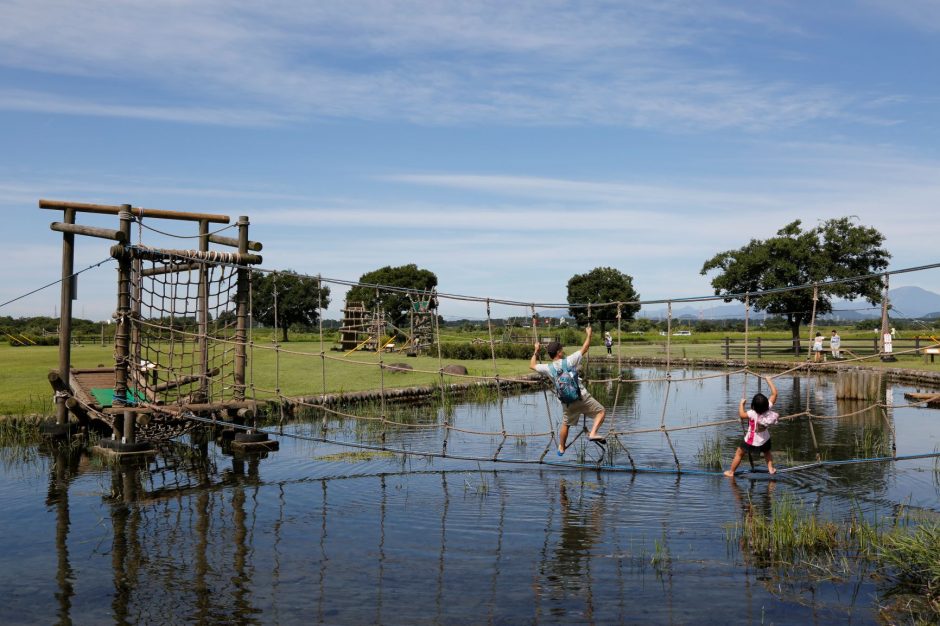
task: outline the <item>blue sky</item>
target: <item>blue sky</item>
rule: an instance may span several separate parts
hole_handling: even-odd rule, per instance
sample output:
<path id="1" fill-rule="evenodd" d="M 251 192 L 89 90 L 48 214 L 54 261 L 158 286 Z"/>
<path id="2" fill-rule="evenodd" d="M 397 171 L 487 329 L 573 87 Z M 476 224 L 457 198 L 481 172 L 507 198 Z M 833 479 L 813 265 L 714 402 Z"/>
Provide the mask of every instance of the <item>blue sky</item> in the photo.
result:
<path id="1" fill-rule="evenodd" d="M 39 197 L 251 217 L 253 238 L 264 242 L 264 267 L 352 280 L 379 266 L 413 263 L 436 272 L 443 292 L 535 302 L 565 302 L 567 278 L 603 265 L 631 274 L 642 299 L 682 298 L 712 293 L 699 268 L 714 254 L 769 235 L 796 218 L 808 225 L 849 214 L 885 233 L 893 269 L 938 262 L 940 187 L 940 1 L 721 2 L 570 2 L 324 1 L 242 2 L 5 0 L 0 7 L 0 213 L 6 218 L 0 239 L 7 261 L 0 272 L 0 303 L 59 278 L 61 237 L 47 227 L 62 214 L 36 208 Z M 111 264 L 82 276 L 75 315 L 104 320 L 114 310 L 114 271 Z M 53 288 L 0 308 L 0 315 L 53 314 L 59 301 Z M 107 257 L 107 241 L 81 238 L 76 255 L 76 269 Z M 891 286 L 916 285 L 940 292 L 940 272 L 900 275 Z M 482 317 L 480 304 L 446 303 L 446 315 Z M 82 215 L 80 223 L 114 227 L 116 219 Z M 343 290 L 336 289 L 327 317 L 338 317 Z M 154 227 L 190 235 L 180 224 L 153 223 Z"/>

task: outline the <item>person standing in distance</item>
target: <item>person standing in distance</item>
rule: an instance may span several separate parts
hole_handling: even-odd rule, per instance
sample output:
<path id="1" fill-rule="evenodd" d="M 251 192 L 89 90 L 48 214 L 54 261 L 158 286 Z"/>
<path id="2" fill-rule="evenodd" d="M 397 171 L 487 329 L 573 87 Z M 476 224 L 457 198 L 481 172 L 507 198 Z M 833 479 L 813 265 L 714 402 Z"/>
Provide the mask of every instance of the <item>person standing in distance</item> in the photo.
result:
<path id="1" fill-rule="evenodd" d="M 830 344 L 831 354 L 834 360 L 839 360 L 841 357 L 840 353 L 841 339 L 836 330 L 832 330 L 830 340 Z"/>
<path id="2" fill-rule="evenodd" d="M 592 329 L 589 325 L 586 329 L 586 338 L 581 349 L 566 357 L 563 346 L 555 340 L 546 345 L 546 352 L 552 360 L 551 364 L 537 363 L 541 346 L 539 342 L 535 343 L 534 352 L 530 360 L 530 369 L 551 378 L 558 392 L 559 381 L 562 376 L 571 373 L 577 381 L 580 394 L 578 398 L 567 402 L 563 400 L 564 416 L 559 435 L 558 453 L 559 457 L 565 453 L 569 428 L 577 424 L 581 415 L 593 417 L 594 421 L 589 434 L 589 440 L 602 445 L 606 443 L 606 439 L 597 434 L 605 418 L 605 408 L 595 399 L 590 394 L 577 377 L 577 372 L 583 356 L 589 351 L 592 334 Z"/>

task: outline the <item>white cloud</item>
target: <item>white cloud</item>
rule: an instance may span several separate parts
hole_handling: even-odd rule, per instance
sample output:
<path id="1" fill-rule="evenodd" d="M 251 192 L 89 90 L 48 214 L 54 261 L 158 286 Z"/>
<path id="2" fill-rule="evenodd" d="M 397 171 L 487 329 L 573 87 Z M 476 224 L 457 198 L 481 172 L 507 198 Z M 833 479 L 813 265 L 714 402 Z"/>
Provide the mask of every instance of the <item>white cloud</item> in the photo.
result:
<path id="1" fill-rule="evenodd" d="M 799 29 L 758 6 L 741 12 L 733 3 L 645 2 L 618 3 L 361 1 L 333 2 L 136 2 L 12 0 L 0 12 L 0 55 L 5 65 L 51 76 L 76 76 L 85 83 L 81 94 L 37 89 L 0 98 L 7 109 L 140 118 L 193 123 L 260 126 L 308 118 L 336 117 L 375 120 L 404 120 L 420 124 L 488 123 L 569 125 L 596 124 L 677 130 L 743 129 L 753 131 L 796 126 L 818 120 L 837 118 L 865 123 L 882 122 L 869 110 L 864 117 L 854 112 L 882 96 L 858 97 L 829 86 L 755 77 L 728 62 L 719 54 L 697 55 L 686 52 L 723 50 L 739 34 L 759 30 L 799 37 Z M 127 98 L 127 85 L 154 101 L 183 96 L 186 103 L 163 106 Z M 244 105 L 234 109 L 226 104 L 234 98 Z"/>

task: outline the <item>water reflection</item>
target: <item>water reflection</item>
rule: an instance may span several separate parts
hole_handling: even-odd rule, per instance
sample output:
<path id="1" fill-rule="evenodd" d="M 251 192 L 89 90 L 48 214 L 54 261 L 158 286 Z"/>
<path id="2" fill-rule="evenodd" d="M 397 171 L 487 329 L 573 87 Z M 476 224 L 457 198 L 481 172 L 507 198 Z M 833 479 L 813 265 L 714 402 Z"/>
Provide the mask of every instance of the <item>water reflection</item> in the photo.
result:
<path id="1" fill-rule="evenodd" d="M 58 624 L 70 624 L 71 605 L 74 594 L 74 573 L 70 560 L 68 545 L 68 538 L 70 527 L 70 513 L 69 486 L 72 479 L 77 474 L 82 454 L 81 449 L 67 445 L 49 444 L 40 447 L 39 454 L 52 460 L 46 501 L 46 505 L 55 507 L 56 523 L 56 534 L 55 541 L 57 558 L 56 579 L 57 588 L 55 594 Z"/>
<path id="2" fill-rule="evenodd" d="M 769 518 L 776 498 L 790 495 L 827 518 L 838 518 L 860 508 L 869 516 L 907 501 L 908 491 L 898 492 L 899 466 L 874 463 L 816 470 L 774 481 L 579 472 L 566 469 L 503 466 L 419 459 L 338 457 L 343 448 L 286 440 L 276 454 L 235 456 L 208 431 L 195 431 L 185 445 L 168 446 L 145 463 L 112 465 L 93 460 L 76 448 L 42 448 L 38 483 L 47 496 L 16 513 L 26 526 L 55 522 L 55 537 L 21 565 L 14 544 L 31 536 L 25 531 L 0 538 L 10 576 L 36 571 L 45 577 L 35 594 L 0 611 L 3 623 L 18 609 L 32 623 L 259 623 L 540 623 L 695 622 L 704 601 L 715 621 L 735 621 L 743 588 L 750 608 L 745 621 L 759 622 L 765 609 L 778 611 L 768 622 L 843 621 L 847 610 L 854 610 L 853 622 L 872 622 L 866 587 L 859 593 L 856 580 L 788 587 L 761 555 L 741 551 L 741 560 L 727 555 L 726 525 L 739 519 Z M 814 418 L 815 447 L 805 418 L 786 422 L 774 431 L 775 446 L 810 460 L 816 449 L 833 458 L 857 457 L 866 431 L 894 437 L 890 424 L 897 424 L 900 437 L 934 423 L 930 414 L 896 408 L 887 414 L 866 411 L 838 420 Z M 678 413 L 699 407 L 691 421 L 727 417 L 740 397 L 740 379 L 717 378 L 670 394 Z M 619 418 L 633 426 L 658 425 L 667 384 L 621 394 Z M 660 432 L 626 440 L 641 466 L 673 457 Z M 819 414 L 852 413 L 857 405 L 834 400 L 825 385 L 812 386 L 814 409 Z M 506 400 L 506 420 L 514 425 L 545 418 L 526 397 Z M 778 380 L 784 412 L 802 404 L 809 382 L 786 377 Z M 701 431 L 675 432 L 674 445 L 684 465 L 695 455 Z M 936 473 L 910 473 L 929 497 L 919 496 L 925 507 L 936 507 Z M 5 480 L 0 506 L 32 502 L 17 481 Z M 716 427 L 730 452 L 741 437 L 738 423 Z M 450 417 L 465 425 L 469 411 L 458 406 Z M 422 442 L 422 434 L 403 430 L 399 438 Z M 512 453 L 536 455 L 507 445 Z M 617 395 L 616 382 L 605 393 Z"/>
<path id="3" fill-rule="evenodd" d="M 586 494 L 584 482 L 580 482 L 573 487 L 564 478 L 559 481 L 559 506 L 561 515 L 559 537 L 552 558 L 548 561 L 545 573 L 551 592 L 552 603 L 557 603 L 553 610 L 562 614 L 571 608 L 567 606 L 571 600 L 584 607 L 578 611 L 584 619 L 591 620 L 594 616 L 594 585 L 592 580 L 591 565 L 594 547 L 602 537 L 603 498 Z"/>

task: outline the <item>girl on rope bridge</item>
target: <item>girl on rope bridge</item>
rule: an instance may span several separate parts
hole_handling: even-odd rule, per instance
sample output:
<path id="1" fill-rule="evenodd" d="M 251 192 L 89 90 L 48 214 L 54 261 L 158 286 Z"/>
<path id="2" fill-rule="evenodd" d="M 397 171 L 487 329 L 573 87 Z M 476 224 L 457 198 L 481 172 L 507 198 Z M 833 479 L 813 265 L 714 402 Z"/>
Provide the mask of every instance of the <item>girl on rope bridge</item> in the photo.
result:
<path id="1" fill-rule="evenodd" d="M 530 361 L 530 368 L 552 379 L 557 394 L 564 407 L 564 418 L 559 435 L 558 456 L 564 455 L 566 449 L 569 427 L 576 425 L 582 414 L 594 417 L 593 426 L 589 433 L 589 440 L 601 445 L 606 444 L 606 440 L 597 433 L 605 418 L 605 409 L 597 400 L 593 398 L 578 379 L 577 371 L 582 358 L 589 351 L 592 332 L 590 325 L 586 329 L 586 338 L 582 348 L 566 358 L 563 348 L 559 342 L 553 341 L 546 346 L 546 352 L 553 362 L 547 365 L 537 363 L 541 346 L 539 342 L 535 342 L 534 351 Z"/>
<path id="2" fill-rule="evenodd" d="M 745 411 L 746 398 L 742 397 L 738 406 L 739 418 L 748 420 L 748 427 L 742 445 L 738 447 L 730 469 L 724 472 L 724 476 L 733 477 L 737 468 L 742 460 L 744 453 L 762 452 L 766 461 L 769 474 L 775 474 L 776 470 L 773 464 L 771 449 L 770 433 L 768 427 L 777 423 L 779 418 L 779 414 L 771 410 L 777 399 L 777 390 L 770 377 L 765 377 L 771 392 L 769 400 L 763 393 L 758 393 L 753 397 L 750 410 Z"/>

